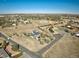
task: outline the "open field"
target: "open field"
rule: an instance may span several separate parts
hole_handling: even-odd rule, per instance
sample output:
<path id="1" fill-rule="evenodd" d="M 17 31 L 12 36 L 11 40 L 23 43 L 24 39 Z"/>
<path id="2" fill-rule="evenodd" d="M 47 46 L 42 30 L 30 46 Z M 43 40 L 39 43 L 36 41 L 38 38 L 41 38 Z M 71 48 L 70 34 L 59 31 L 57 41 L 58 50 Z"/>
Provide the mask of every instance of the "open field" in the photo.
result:
<path id="1" fill-rule="evenodd" d="M 43 56 L 49 58 L 55 58 L 53 57 L 57 58 L 55 57 L 64 58 L 71 58 L 69 57 L 73 58 L 74 56 L 74 58 L 79 57 L 79 38 L 71 36 L 70 34 L 68 34 L 64 35 L 61 39 L 62 40 L 60 40 L 54 45 L 46 52 L 45 52 Z"/>

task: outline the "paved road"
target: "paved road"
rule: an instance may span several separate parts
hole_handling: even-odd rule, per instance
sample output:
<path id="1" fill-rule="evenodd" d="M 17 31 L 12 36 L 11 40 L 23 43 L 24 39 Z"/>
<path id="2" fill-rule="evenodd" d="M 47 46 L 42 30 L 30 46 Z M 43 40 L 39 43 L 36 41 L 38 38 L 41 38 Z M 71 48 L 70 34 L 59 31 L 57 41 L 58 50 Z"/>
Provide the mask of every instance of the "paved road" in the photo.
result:
<path id="1" fill-rule="evenodd" d="M 20 49 L 24 52 L 26 52 L 24 54 L 26 53 L 26 55 L 27 56 L 23 55 L 27 58 L 41 58 L 43 53 L 45 52 L 57 42 L 58 42 L 58 41 L 65 33 L 63 35 L 61 34 L 55 34 L 51 43 L 50 43 L 46 46 L 40 50 L 35 53 L 31 51 L 30 51 L 26 48 L 22 46 L 19 44 L 20 45 Z M 17 42 L 12 41 L 11 37 L 10 39 L 8 39 L 9 37 L 5 34 L 1 32 L 0 31 L 0 35 L 2 35 L 7 41 L 15 43 Z"/>
<path id="2" fill-rule="evenodd" d="M 37 50 L 37 54 L 41 55 L 45 52 L 57 42 L 62 36 L 63 35 L 57 34 L 55 35 L 54 36 L 54 37 L 51 43 L 46 46 L 45 47 L 38 51 Z"/>
<path id="3" fill-rule="evenodd" d="M 6 58 L 4 57 L 9 58 L 9 56 L 3 48 L 0 48 L 0 58 Z"/>
<path id="4" fill-rule="evenodd" d="M 24 47 L 19 44 L 19 46 L 22 52 L 27 55 L 24 57 L 26 58 L 41 58 L 43 56 L 40 56 L 31 51 Z M 12 38 L 10 38 L 5 34 L 2 32 L 0 32 L 0 36 L 4 37 L 6 41 L 12 42 L 13 43 L 17 43 L 13 41 Z M 25 52 L 26 53 L 24 53 L 24 52 Z"/>

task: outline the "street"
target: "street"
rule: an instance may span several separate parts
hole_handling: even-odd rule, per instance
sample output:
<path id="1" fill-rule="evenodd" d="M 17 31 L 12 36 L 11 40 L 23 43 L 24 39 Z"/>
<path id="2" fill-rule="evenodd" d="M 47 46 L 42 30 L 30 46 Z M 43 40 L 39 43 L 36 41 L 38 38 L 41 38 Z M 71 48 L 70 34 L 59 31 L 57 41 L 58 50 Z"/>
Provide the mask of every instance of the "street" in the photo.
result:
<path id="1" fill-rule="evenodd" d="M 22 52 L 26 52 L 23 54 L 27 55 L 23 57 L 26 58 L 40 58 L 42 56 L 37 55 L 33 52 L 27 49 L 19 44 L 19 48 L 20 48 Z M 5 34 L 2 32 L 0 32 L 0 35 L 5 38 L 5 40 L 9 42 L 15 43 L 17 42 L 12 41 L 12 38 L 10 38 Z"/>

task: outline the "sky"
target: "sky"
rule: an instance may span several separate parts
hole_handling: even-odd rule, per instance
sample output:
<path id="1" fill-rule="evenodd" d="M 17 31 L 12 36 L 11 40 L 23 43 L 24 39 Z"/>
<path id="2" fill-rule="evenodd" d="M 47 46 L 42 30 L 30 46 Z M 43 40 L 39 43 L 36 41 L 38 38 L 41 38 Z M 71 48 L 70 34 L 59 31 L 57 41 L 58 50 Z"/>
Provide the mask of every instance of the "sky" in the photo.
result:
<path id="1" fill-rule="evenodd" d="M 68 13 L 79 14 L 79 0 L 0 0 L 0 14 L 14 13 Z"/>

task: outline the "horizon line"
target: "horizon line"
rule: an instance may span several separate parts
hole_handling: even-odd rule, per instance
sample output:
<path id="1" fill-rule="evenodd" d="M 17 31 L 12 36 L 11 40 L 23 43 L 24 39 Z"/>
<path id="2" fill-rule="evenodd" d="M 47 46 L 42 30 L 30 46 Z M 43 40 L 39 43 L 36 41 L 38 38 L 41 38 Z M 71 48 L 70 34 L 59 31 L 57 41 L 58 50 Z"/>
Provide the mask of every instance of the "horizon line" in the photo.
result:
<path id="1" fill-rule="evenodd" d="M 1 14 L 74 14 L 79 15 L 79 13 L 66 13 L 68 12 L 64 13 L 66 12 L 62 13 L 63 12 L 59 13 L 0 13 Z"/>

